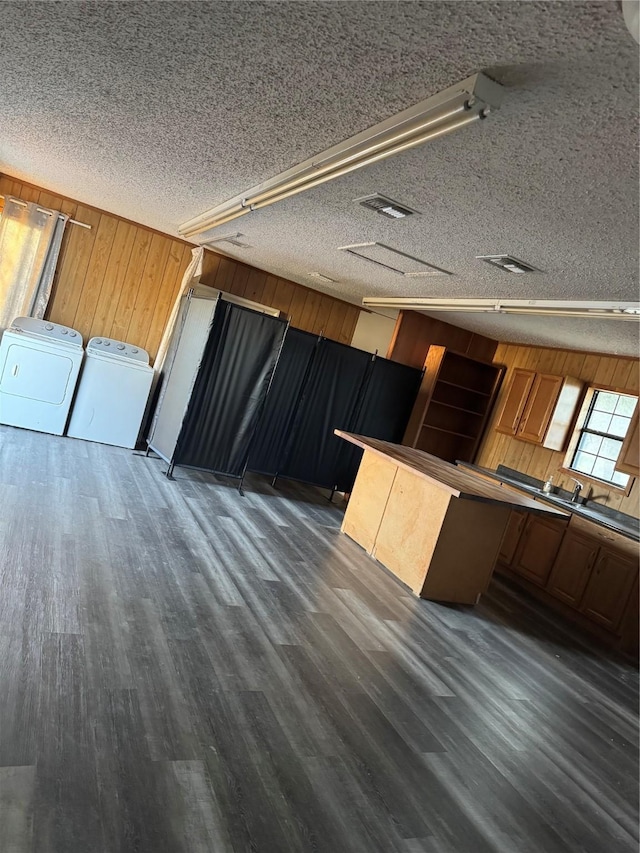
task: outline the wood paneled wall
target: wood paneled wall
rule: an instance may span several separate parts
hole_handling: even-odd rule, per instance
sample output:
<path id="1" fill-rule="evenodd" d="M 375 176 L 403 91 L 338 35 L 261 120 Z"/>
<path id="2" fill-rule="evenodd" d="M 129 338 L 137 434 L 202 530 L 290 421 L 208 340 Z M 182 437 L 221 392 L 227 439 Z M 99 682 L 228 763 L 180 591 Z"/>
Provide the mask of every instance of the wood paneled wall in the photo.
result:
<path id="1" fill-rule="evenodd" d="M 497 341 L 414 311 L 400 311 L 387 355 L 389 359 L 422 369 L 424 364 L 429 346 L 434 345 L 444 346 L 456 352 L 481 360 L 491 362 L 498 345 Z"/>
<path id="2" fill-rule="evenodd" d="M 86 340 L 97 335 L 125 340 L 144 347 L 154 359 L 173 303 L 179 291 L 183 274 L 191 259 L 192 245 L 92 207 L 0 174 L 0 193 L 15 196 L 68 214 L 74 219 L 92 226 L 90 230 L 70 224 L 66 228 L 47 313 L 48 319 L 77 329 Z M 296 327 L 350 344 L 361 308 L 206 250 L 201 282 L 284 311 Z"/>
<path id="3" fill-rule="evenodd" d="M 346 344 L 350 344 L 361 311 L 359 307 L 265 272 L 234 260 L 211 252 L 206 252 L 201 283 L 278 309 L 288 316 L 294 327 L 317 334 L 323 333 L 327 337 Z"/>
<path id="4" fill-rule="evenodd" d="M 639 394 L 640 362 L 636 359 L 509 344 L 498 344 L 494 359 L 498 363 L 506 365 L 507 370 L 491 421 L 477 459 L 477 465 L 493 469 L 501 464 L 543 480 L 553 473 L 554 483 L 570 490 L 573 485 L 568 475 L 559 472 L 566 453 L 553 451 L 494 432 L 493 427 L 509 386 L 512 370 L 517 367 L 557 375 L 570 375 L 580 379 L 587 385 L 602 385 L 635 394 Z M 639 517 L 640 484 L 637 478 L 629 495 L 625 496 L 621 491 L 599 484 L 593 486 L 593 496 L 596 501 L 636 517 Z"/>

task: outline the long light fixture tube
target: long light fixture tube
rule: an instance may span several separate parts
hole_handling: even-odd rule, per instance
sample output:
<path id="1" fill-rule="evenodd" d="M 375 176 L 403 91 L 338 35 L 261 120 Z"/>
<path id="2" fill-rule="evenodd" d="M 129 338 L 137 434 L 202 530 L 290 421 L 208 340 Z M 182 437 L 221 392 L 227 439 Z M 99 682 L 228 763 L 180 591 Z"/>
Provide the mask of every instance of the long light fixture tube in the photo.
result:
<path id="1" fill-rule="evenodd" d="M 595 319 L 610 319 L 640 322 L 640 303 L 578 302 L 574 305 L 552 300 L 529 301 L 525 300 L 491 300 L 487 299 L 467 300 L 463 299 L 450 301 L 426 298 L 398 297 L 365 297 L 362 301 L 365 307 L 435 312 L 480 313 Z"/>
<path id="2" fill-rule="evenodd" d="M 502 95 L 502 87 L 479 73 L 435 96 L 330 149 L 322 155 L 316 157 L 186 222 L 178 229 L 181 236 L 190 237 L 232 221 L 253 210 L 262 208 L 303 191 L 444 135 L 486 116 L 489 110 L 499 106 Z"/>

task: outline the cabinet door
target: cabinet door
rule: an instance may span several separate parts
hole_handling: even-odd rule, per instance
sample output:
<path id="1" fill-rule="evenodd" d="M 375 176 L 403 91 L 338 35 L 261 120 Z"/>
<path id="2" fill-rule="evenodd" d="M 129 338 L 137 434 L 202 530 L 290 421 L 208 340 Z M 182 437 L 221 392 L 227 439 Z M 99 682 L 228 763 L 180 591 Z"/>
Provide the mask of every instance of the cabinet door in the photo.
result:
<path id="1" fill-rule="evenodd" d="M 554 520 L 548 520 L 542 516 L 530 515 L 516 553 L 512 568 L 524 577 L 537 584 L 544 586 L 554 563 L 566 526 Z"/>
<path id="2" fill-rule="evenodd" d="M 558 553 L 546 587 L 550 593 L 573 607 L 578 607 L 590 577 L 600 547 L 599 542 L 581 534 L 567 532 Z"/>
<path id="3" fill-rule="evenodd" d="M 640 477 L 640 444 L 638 403 L 629 426 L 627 434 L 624 440 L 615 469 L 636 477 Z"/>
<path id="4" fill-rule="evenodd" d="M 606 548 L 602 548 L 584 593 L 579 609 L 587 616 L 607 628 L 615 631 L 619 624 L 636 577 L 638 573 L 638 561 L 634 559 Z"/>
<path id="5" fill-rule="evenodd" d="M 517 438 L 539 444 L 543 442 L 557 402 L 563 383 L 563 377 L 544 374 L 536 374 L 525 410 L 517 430 Z"/>
<path id="6" fill-rule="evenodd" d="M 526 513 L 512 510 L 502 542 L 499 554 L 499 560 L 506 565 L 511 564 L 521 536 L 527 517 Z"/>
<path id="7" fill-rule="evenodd" d="M 521 416 L 525 408 L 536 374 L 531 371 L 516 369 L 513 372 L 510 385 L 494 430 L 498 432 L 511 435 L 516 435 Z"/>

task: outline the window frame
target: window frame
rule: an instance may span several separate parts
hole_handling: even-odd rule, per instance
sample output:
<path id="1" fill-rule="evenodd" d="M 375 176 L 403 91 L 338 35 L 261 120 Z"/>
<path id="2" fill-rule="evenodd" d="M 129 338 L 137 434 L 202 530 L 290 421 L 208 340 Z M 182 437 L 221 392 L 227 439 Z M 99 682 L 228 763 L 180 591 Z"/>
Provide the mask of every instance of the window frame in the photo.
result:
<path id="1" fill-rule="evenodd" d="M 640 400 L 638 391 L 597 384 L 588 386 L 583 402 L 573 428 L 571 436 L 560 471 L 582 482 L 608 489 L 624 496 L 629 496 L 636 478 L 629 474 L 629 481 L 625 487 L 584 473 L 570 467 L 587 420 L 591 412 L 593 402 L 596 392 L 606 392 L 633 397 L 637 399 L 636 407 L 640 406 Z M 617 436 L 610 436 L 618 440 L 624 440 Z"/>

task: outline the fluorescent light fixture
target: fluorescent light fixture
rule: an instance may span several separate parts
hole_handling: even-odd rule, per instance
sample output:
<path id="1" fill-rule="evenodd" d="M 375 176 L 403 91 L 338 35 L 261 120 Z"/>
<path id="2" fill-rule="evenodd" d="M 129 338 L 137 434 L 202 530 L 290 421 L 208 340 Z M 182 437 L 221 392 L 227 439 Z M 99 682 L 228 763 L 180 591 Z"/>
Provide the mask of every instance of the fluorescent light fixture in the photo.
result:
<path id="1" fill-rule="evenodd" d="M 180 235 L 189 238 L 247 214 L 346 174 L 445 135 L 486 117 L 491 110 L 500 107 L 503 87 L 480 72 L 385 121 L 266 181 L 182 224 L 178 229 Z"/>
<path id="2" fill-rule="evenodd" d="M 536 316 L 601 319 L 610 319 L 640 322 L 640 303 L 618 303 L 591 301 L 526 300 L 470 299 L 449 299 L 402 297 L 366 297 L 361 301 L 366 308 L 390 308 L 428 312 L 443 312 L 509 314 Z"/>
<path id="3" fill-rule="evenodd" d="M 415 277 L 445 275 L 451 275 L 448 271 L 435 266 L 415 257 L 378 242 L 369 242 L 338 247 L 340 251 L 345 251 L 357 257 L 407 277 Z"/>

